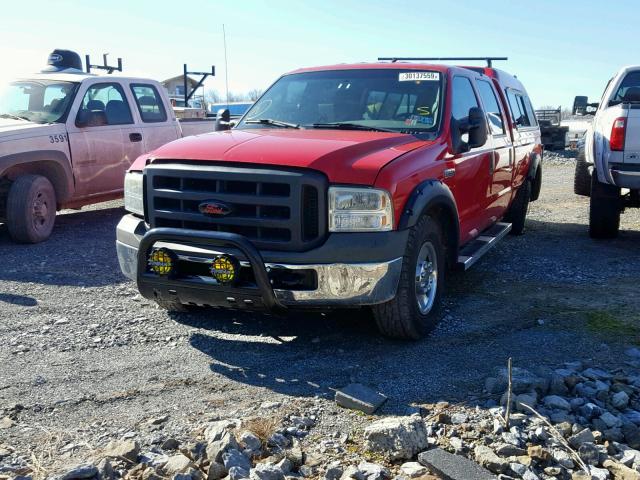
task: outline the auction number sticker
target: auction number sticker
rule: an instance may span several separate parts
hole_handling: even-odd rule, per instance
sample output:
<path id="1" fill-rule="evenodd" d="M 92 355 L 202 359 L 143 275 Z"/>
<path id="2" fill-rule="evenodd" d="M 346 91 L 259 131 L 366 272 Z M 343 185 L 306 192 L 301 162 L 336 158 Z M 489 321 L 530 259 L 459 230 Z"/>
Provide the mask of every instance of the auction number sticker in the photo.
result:
<path id="1" fill-rule="evenodd" d="M 410 72 L 403 72 L 399 73 L 399 81 L 440 81 L 440 73 L 438 72 L 414 71 Z"/>

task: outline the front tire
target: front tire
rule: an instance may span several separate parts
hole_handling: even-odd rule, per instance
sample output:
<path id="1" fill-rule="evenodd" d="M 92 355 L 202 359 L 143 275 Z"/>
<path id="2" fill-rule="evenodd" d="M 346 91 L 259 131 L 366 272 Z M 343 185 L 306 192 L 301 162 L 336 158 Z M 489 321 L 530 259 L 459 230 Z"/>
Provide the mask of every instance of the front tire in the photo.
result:
<path id="1" fill-rule="evenodd" d="M 592 176 L 590 201 L 589 224 L 589 234 L 591 238 L 598 239 L 608 239 L 617 238 L 619 231 L 621 210 L 620 188 L 599 182 L 595 170 Z"/>
<path id="2" fill-rule="evenodd" d="M 373 307 L 373 312 L 379 332 L 388 337 L 409 340 L 417 340 L 427 335 L 436 325 L 440 315 L 445 282 L 446 260 L 443 234 L 439 224 L 430 216 L 424 214 L 410 232 L 403 260 L 400 280 L 395 298 L 388 302 Z"/>
<path id="3" fill-rule="evenodd" d="M 24 243 L 38 243 L 48 239 L 54 226 L 57 206 L 54 187 L 46 177 L 35 175 L 24 175 L 16 179 L 10 187 L 7 199 L 7 225 L 10 236 L 15 242 Z"/>

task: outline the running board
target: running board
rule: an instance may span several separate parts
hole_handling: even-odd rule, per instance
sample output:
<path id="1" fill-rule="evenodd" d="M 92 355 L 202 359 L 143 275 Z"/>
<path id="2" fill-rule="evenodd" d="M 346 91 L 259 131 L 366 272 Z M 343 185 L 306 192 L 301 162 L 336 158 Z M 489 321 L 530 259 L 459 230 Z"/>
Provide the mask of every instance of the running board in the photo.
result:
<path id="1" fill-rule="evenodd" d="M 457 265 L 458 269 L 463 270 L 467 270 L 473 265 L 486 253 L 511 231 L 513 225 L 509 223 L 497 223 L 486 230 L 479 236 L 460 250 Z"/>

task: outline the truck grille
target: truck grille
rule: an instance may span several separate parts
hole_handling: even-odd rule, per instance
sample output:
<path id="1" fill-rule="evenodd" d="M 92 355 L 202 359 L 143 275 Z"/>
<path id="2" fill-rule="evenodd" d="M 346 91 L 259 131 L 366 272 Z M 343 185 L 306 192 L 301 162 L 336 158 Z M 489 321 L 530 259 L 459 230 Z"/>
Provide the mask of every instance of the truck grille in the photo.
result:
<path id="1" fill-rule="evenodd" d="M 321 173 L 236 167 L 182 163 L 154 163 L 145 168 L 147 220 L 152 228 L 167 227 L 237 233 L 246 237 L 259 248 L 275 250 L 302 251 L 312 248 L 321 242 L 326 232 L 326 179 Z M 206 215 L 200 212 L 200 205 L 204 202 L 221 203 L 230 208 L 230 213 L 223 215 Z"/>

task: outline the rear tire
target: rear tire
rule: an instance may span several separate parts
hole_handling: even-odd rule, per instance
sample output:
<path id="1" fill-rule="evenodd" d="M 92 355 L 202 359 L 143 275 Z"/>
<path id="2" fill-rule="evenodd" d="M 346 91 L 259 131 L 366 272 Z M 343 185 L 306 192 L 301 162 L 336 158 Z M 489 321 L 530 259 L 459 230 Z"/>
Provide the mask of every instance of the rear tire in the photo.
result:
<path id="1" fill-rule="evenodd" d="M 595 170 L 592 176 L 590 200 L 589 227 L 589 234 L 591 238 L 598 239 L 612 239 L 618 236 L 620 224 L 621 207 L 620 188 L 599 182 Z"/>
<path id="2" fill-rule="evenodd" d="M 591 193 L 591 174 L 583 151 L 580 151 L 576 159 L 576 162 L 574 180 L 574 193 L 578 195 L 589 197 Z"/>
<path id="3" fill-rule="evenodd" d="M 48 239 L 54 226 L 57 206 L 54 187 L 46 177 L 35 175 L 24 175 L 16 179 L 10 187 L 7 199 L 7 225 L 10 236 L 15 242 L 24 243 L 38 243 Z"/>
<path id="4" fill-rule="evenodd" d="M 383 304 L 373 306 L 372 310 L 379 332 L 388 337 L 407 340 L 417 340 L 427 335 L 435 326 L 439 319 L 445 282 L 446 262 L 444 238 L 440 225 L 430 216 L 424 214 L 411 230 L 402 263 L 400 280 L 395 298 Z"/>
<path id="5" fill-rule="evenodd" d="M 531 181 L 527 178 L 517 191 L 514 199 L 504 219 L 507 222 L 512 224 L 512 228 L 510 232 L 513 235 L 522 235 L 525 230 L 526 221 L 531 195 L 532 188 Z"/>

